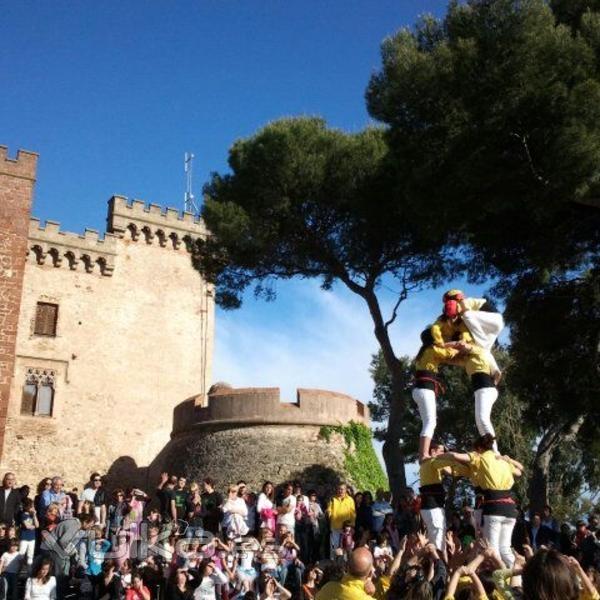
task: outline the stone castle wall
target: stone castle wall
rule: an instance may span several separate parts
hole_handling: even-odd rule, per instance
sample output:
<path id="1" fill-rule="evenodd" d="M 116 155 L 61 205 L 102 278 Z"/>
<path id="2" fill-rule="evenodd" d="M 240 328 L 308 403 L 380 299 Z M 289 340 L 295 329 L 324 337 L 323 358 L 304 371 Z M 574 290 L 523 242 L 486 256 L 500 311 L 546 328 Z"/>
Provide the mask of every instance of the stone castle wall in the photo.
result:
<path id="1" fill-rule="evenodd" d="M 192 397 L 175 408 L 172 440 L 153 464 L 152 477 L 157 477 L 161 470 L 185 474 L 196 481 L 207 476 L 217 479 L 220 488 L 242 479 L 257 491 L 266 479 L 278 484 L 286 480 L 300 479 L 307 488 L 314 487 L 321 492 L 331 491 L 340 480 L 351 480 L 344 466 L 346 446 L 341 436 L 334 435 L 328 441 L 320 435 L 321 427 L 329 425 L 344 425 L 351 421 L 369 425 L 369 413 L 367 407 L 350 396 L 325 390 L 299 389 L 296 403 L 281 402 L 279 388 L 232 388 L 226 385 L 216 385 L 210 391 L 207 406 L 199 406 Z"/>
<path id="2" fill-rule="evenodd" d="M 45 475 L 64 474 L 67 486 L 82 486 L 92 470 L 111 473 L 117 465 L 129 465 L 119 476 L 140 475 L 170 439 L 174 405 L 193 395 L 202 403 L 210 380 L 214 325 L 214 304 L 212 291 L 193 268 L 184 240 L 206 234 L 203 224 L 189 215 L 136 201 L 130 204 L 121 196 L 109 200 L 107 232 L 103 237 L 93 230 L 86 230 L 84 236 L 61 231 L 57 222 L 48 221 L 43 227 L 35 218 L 29 223 L 28 256 L 25 267 L 12 382 L 0 468 L 15 470 L 21 482 L 34 483 Z M 52 371 L 55 382 L 55 398 L 52 417 L 21 415 L 22 388 L 29 368 Z M 56 337 L 41 336 L 33 333 L 37 302 L 59 304 Z"/>

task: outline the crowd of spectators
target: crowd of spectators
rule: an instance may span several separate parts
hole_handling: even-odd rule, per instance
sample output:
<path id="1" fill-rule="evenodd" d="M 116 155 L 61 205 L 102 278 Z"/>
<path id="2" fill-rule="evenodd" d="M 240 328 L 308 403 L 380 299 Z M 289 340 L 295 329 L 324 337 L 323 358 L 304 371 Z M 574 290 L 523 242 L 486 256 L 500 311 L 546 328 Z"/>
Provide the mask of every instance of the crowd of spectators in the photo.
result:
<path id="1" fill-rule="evenodd" d="M 65 491 L 62 477 L 43 478 L 32 498 L 28 486 L 17 488 L 15 474 L 5 474 L 0 492 L 0 598 L 35 600 L 77 598 L 92 600 L 256 600 L 299 598 L 323 600 L 385 599 L 440 600 L 451 599 L 600 600 L 600 530 L 596 513 L 574 525 L 558 523 L 548 505 L 541 514 L 521 514 L 513 533 L 514 564 L 508 569 L 501 556 L 481 536 L 474 520 L 474 510 L 467 505 L 450 515 L 442 550 L 429 542 L 420 519 L 419 499 L 410 488 L 394 502 L 388 492 L 357 492 L 341 483 L 330 498 L 321 498 L 315 490 L 304 490 L 300 482 L 264 483 L 260 490 L 251 490 L 242 480 L 222 490 L 209 477 L 198 483 L 164 473 L 150 495 L 138 488 L 106 490 L 102 476 L 95 472 L 82 490 Z"/>

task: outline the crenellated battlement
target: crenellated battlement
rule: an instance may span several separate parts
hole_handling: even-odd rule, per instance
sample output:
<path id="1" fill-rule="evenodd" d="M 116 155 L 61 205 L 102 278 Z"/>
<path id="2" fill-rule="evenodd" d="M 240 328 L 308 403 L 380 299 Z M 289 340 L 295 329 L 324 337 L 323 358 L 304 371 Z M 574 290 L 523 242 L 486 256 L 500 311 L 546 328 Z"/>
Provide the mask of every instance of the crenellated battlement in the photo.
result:
<path id="1" fill-rule="evenodd" d="M 114 270 L 118 239 L 124 238 L 134 241 L 143 240 L 147 244 L 185 251 L 187 247 L 185 242 L 206 235 L 206 230 L 202 221 L 190 213 L 180 213 L 177 209 L 171 208 L 164 209 L 158 205 L 136 200 L 130 203 L 124 196 L 113 196 L 109 201 L 107 224 L 107 231 L 102 238 L 97 230 L 86 228 L 83 235 L 60 230 L 59 222 L 47 219 L 43 226 L 38 218 L 31 218 L 29 228 L 28 259 L 40 265 L 51 264 L 57 268 L 65 266 L 74 271 L 82 270 L 88 273 L 98 273 L 103 276 L 111 276 Z M 17 162 L 7 158 L 8 165 L 13 166 Z M 26 174 L 27 159 L 21 169 Z"/>
<path id="2" fill-rule="evenodd" d="M 169 207 L 165 209 L 156 204 L 147 204 L 141 200 L 135 200 L 129 201 L 125 196 L 113 196 L 109 201 L 109 206 L 106 230 L 120 237 L 127 236 L 134 241 L 142 238 L 149 244 L 157 243 L 162 246 L 172 245 L 176 250 L 186 238 L 193 239 L 207 235 L 207 231 L 201 219 L 188 212 L 181 212 L 177 209 Z"/>
<path id="3" fill-rule="evenodd" d="M 28 258 L 43 266 L 49 262 L 56 268 L 67 267 L 72 270 L 83 270 L 88 273 L 97 272 L 104 276 L 111 276 L 114 269 L 114 259 L 117 253 L 116 244 L 117 236 L 107 232 L 102 239 L 98 231 L 93 229 L 86 229 L 83 235 L 60 230 L 60 222 L 47 220 L 43 227 L 38 218 L 31 218 L 29 230 Z"/>
<path id="4" fill-rule="evenodd" d="M 348 395 L 326 390 L 314 389 L 298 389 L 296 403 L 282 402 L 279 388 L 232 388 L 226 385 L 219 385 L 210 389 L 207 406 L 198 405 L 199 398 L 191 398 L 178 405 L 174 412 L 173 436 L 195 430 L 260 425 L 316 425 L 320 426 L 345 424 L 351 421 L 364 423 L 368 426 L 370 422 L 369 410 L 366 405 Z"/>
<path id="5" fill-rule="evenodd" d="M 38 157 L 37 153 L 19 149 L 15 159 L 9 159 L 7 146 L 0 146 L 0 174 L 27 180 L 35 181 L 36 169 Z"/>

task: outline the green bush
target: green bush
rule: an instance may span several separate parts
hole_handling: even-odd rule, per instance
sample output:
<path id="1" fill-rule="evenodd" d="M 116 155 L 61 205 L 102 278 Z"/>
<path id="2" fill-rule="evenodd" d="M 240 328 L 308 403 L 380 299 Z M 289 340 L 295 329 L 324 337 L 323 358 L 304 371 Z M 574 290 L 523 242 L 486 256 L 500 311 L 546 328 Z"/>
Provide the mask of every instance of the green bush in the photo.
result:
<path id="1" fill-rule="evenodd" d="M 340 434 L 344 439 L 346 444 L 344 467 L 356 489 L 362 491 L 370 490 L 373 494 L 378 488 L 389 489 L 388 481 L 379 462 L 372 444 L 372 431 L 362 423 L 351 421 L 347 425 L 329 426 L 323 426 L 320 431 L 320 437 L 329 442 L 333 433 Z"/>

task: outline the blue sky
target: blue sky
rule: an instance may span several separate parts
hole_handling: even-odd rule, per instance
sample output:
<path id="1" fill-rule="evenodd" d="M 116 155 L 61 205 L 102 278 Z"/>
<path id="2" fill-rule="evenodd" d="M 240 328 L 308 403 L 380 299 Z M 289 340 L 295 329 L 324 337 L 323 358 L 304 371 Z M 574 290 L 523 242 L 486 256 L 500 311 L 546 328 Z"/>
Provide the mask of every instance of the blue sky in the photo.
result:
<path id="1" fill-rule="evenodd" d="M 335 0 L 327 1 L 138 1 L 66 2 L 55 0 L 46 3 L 22 2 L 4 3 L 0 31 L 0 145 L 40 152 L 34 215 L 60 221 L 65 230 L 82 231 L 85 226 L 104 230 L 107 198 L 116 193 L 165 205 L 182 207 L 184 190 L 183 153 L 195 152 L 195 190 L 199 192 L 210 171 L 226 169 L 227 150 L 236 138 L 248 136 L 269 121 L 285 115 L 321 115 L 333 126 L 356 131 L 371 122 L 364 105 L 364 91 L 370 75 L 379 65 L 379 45 L 383 38 L 428 12 L 442 15 L 446 1 Z M 376 348 L 368 315 L 358 299 L 338 288 L 332 293 L 321 292 L 315 282 L 294 282 L 279 286 L 278 302 L 266 304 L 249 299 L 240 311 L 218 315 L 215 377 L 239 385 L 281 385 L 285 397 L 291 400 L 296 386 L 338 389 L 367 401 L 371 395 L 368 362 Z M 392 335 L 401 353 L 414 353 L 418 344 L 418 331 L 440 311 L 439 293 L 424 292 L 405 302 Z"/>

